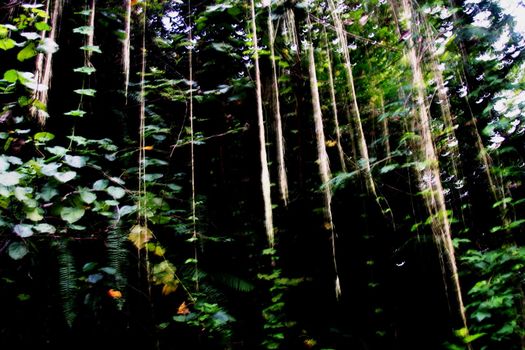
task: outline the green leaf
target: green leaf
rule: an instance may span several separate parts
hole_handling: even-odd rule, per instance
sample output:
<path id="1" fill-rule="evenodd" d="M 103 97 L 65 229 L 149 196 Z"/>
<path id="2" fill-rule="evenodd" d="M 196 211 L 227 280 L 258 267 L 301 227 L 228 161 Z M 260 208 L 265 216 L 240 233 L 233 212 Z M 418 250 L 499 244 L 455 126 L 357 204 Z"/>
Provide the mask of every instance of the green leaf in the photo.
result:
<path id="1" fill-rule="evenodd" d="M 81 168 L 85 166 L 86 164 L 86 157 L 76 156 L 66 155 L 64 161 L 70 166 L 76 168 Z"/>
<path id="2" fill-rule="evenodd" d="M 34 222 L 37 222 L 43 220 L 43 210 L 40 208 L 32 208 L 32 209 L 26 212 L 26 218 Z"/>
<path id="3" fill-rule="evenodd" d="M 75 67 L 74 72 L 82 73 L 85 74 L 90 75 L 96 71 L 97 70 L 93 67 L 84 66 L 82 67 L 76 68 Z"/>
<path id="4" fill-rule="evenodd" d="M 70 224 L 72 224 L 76 222 L 81 219 L 84 215 L 86 211 L 82 208 L 78 207 L 63 207 L 60 212 L 60 215 L 62 219 Z"/>
<path id="5" fill-rule="evenodd" d="M 82 26 L 73 29 L 73 33 L 83 34 L 84 35 L 92 35 L 94 31 L 94 28 L 90 26 Z"/>
<path id="6" fill-rule="evenodd" d="M 479 333 L 475 334 L 467 336 L 463 339 L 464 343 L 470 343 L 479 338 L 487 334 L 485 333 Z"/>
<path id="7" fill-rule="evenodd" d="M 54 197 L 57 195 L 58 195 L 58 191 L 54 188 L 47 185 L 45 186 L 44 186 L 39 194 L 39 197 L 43 199 L 44 201 L 48 202 Z"/>
<path id="8" fill-rule="evenodd" d="M 59 50 L 59 46 L 58 45 L 53 39 L 49 38 L 44 38 L 37 47 L 36 50 L 43 53 L 48 54 L 52 54 L 58 51 Z"/>
<path id="9" fill-rule="evenodd" d="M 79 117 L 83 117 L 86 113 L 85 111 L 81 110 L 72 110 L 63 114 L 65 115 Z"/>
<path id="10" fill-rule="evenodd" d="M 10 83 L 15 83 L 18 79 L 18 71 L 14 69 L 10 69 L 4 73 L 3 79 Z"/>
<path id="11" fill-rule="evenodd" d="M 113 198 L 118 199 L 123 198 L 126 192 L 125 191 L 125 190 L 119 187 L 111 186 L 109 186 L 106 190 L 110 196 L 111 195 Z"/>
<path id="12" fill-rule="evenodd" d="M 57 173 L 53 175 L 57 180 L 63 183 L 65 183 L 71 180 L 76 177 L 77 173 L 74 171 L 69 171 L 61 173 L 57 172 Z"/>
<path id="13" fill-rule="evenodd" d="M 57 174 L 58 168 L 62 165 L 55 162 L 51 162 L 53 163 L 46 164 L 41 167 L 40 170 L 41 173 L 46 176 L 55 176 L 53 175 Z"/>
<path id="14" fill-rule="evenodd" d="M 80 196 L 83 202 L 87 203 L 85 204 L 90 204 L 94 202 L 97 198 L 96 194 L 87 190 L 83 190 L 80 192 Z"/>
<path id="15" fill-rule="evenodd" d="M 6 172 L 8 173 L 4 173 L 0 174 L 0 185 L 6 186 L 10 186 L 17 185 L 20 181 L 20 180 L 23 176 L 20 174 L 16 172 Z"/>
<path id="16" fill-rule="evenodd" d="M 387 173 L 393 170 L 394 170 L 400 166 L 397 164 L 390 164 L 385 166 L 380 169 L 380 173 L 383 174 Z"/>
<path id="17" fill-rule="evenodd" d="M 95 96 L 96 90 L 92 89 L 77 89 L 73 91 L 78 94 L 92 97 Z"/>
<path id="18" fill-rule="evenodd" d="M 8 50 L 13 48 L 14 46 L 15 48 L 16 43 L 15 41 L 9 38 L 3 38 L 1 39 L 0 40 L 0 49 L 4 50 Z"/>
<path id="19" fill-rule="evenodd" d="M 17 59 L 22 62 L 33 57 L 37 55 L 37 52 L 35 48 L 35 44 L 32 42 L 31 42 L 20 51 L 17 55 Z"/>
<path id="20" fill-rule="evenodd" d="M 55 137 L 55 135 L 51 133 L 47 132 L 39 132 L 34 135 L 34 139 L 39 142 L 47 142 L 53 140 Z"/>
<path id="21" fill-rule="evenodd" d="M 79 49 L 90 52 L 102 53 L 102 52 L 99 47 L 100 46 L 85 45 L 87 46 L 83 46 Z"/>
<path id="22" fill-rule="evenodd" d="M 48 233 L 53 234 L 56 232 L 56 228 L 53 226 L 49 224 L 45 223 L 41 223 L 34 226 L 34 229 L 40 233 Z"/>
<path id="23" fill-rule="evenodd" d="M 13 232 L 17 234 L 20 237 L 25 238 L 29 237 L 33 235 L 32 227 L 31 225 L 23 224 L 19 224 L 14 227 Z"/>
<path id="24" fill-rule="evenodd" d="M 109 181 L 105 179 L 99 179 L 101 180 L 97 180 L 93 185 L 93 189 L 98 191 L 106 189 L 109 183 Z"/>
<path id="25" fill-rule="evenodd" d="M 120 216 L 124 216 L 135 212 L 137 210 L 137 206 L 135 205 L 131 206 L 125 205 L 127 206 L 122 206 L 119 210 L 119 214 Z"/>
<path id="26" fill-rule="evenodd" d="M 59 146 L 56 146 L 52 147 L 47 147 L 46 150 L 52 154 L 58 156 L 63 156 L 67 153 L 67 149 L 63 147 Z"/>
<path id="27" fill-rule="evenodd" d="M 29 40 L 36 40 L 40 38 L 40 34 L 36 32 L 24 32 L 19 34 L 21 35 L 21 36 Z"/>
<path id="28" fill-rule="evenodd" d="M 51 30 L 51 28 L 47 23 L 42 21 L 43 22 L 39 22 L 35 23 L 35 28 L 39 31 L 47 31 Z"/>
<path id="29" fill-rule="evenodd" d="M 14 260 L 19 260 L 23 258 L 23 257 L 27 255 L 28 251 L 27 247 L 23 243 L 19 242 L 14 242 L 9 245 L 8 251 L 8 255 Z"/>
<path id="30" fill-rule="evenodd" d="M 97 263 L 95 262 L 89 262 L 85 264 L 84 265 L 82 269 L 83 272 L 88 272 L 92 271 L 97 267 Z"/>

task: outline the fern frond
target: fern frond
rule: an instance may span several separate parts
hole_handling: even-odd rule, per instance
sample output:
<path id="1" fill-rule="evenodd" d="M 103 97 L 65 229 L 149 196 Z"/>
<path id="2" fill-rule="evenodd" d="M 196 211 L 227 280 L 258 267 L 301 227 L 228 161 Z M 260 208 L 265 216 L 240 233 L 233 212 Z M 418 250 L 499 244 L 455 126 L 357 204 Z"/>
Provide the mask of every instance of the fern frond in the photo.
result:
<path id="1" fill-rule="evenodd" d="M 116 286 L 120 291 L 127 284 L 127 280 L 125 272 L 125 267 L 128 260 L 128 249 L 126 248 L 127 236 L 117 229 L 110 231 L 106 239 L 106 245 L 108 253 L 107 257 L 108 261 L 108 266 L 114 268 L 116 272 L 115 276 L 116 282 Z"/>
<path id="2" fill-rule="evenodd" d="M 66 240 L 62 240 L 55 243 L 54 246 L 57 250 L 57 259 L 59 271 L 58 270 L 59 291 L 62 302 L 63 315 L 67 324 L 71 327 L 76 317 L 75 303 L 77 288 L 77 272 L 75 266 L 74 258 Z"/>

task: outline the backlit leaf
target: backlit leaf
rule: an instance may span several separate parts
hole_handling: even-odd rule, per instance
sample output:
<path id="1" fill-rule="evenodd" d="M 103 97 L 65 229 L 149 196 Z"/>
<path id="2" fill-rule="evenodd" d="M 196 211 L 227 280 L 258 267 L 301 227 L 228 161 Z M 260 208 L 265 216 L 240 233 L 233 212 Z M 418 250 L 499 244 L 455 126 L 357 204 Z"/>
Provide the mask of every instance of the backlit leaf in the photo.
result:
<path id="1" fill-rule="evenodd" d="M 33 57 L 37 55 L 37 50 L 36 52 L 35 44 L 32 42 L 31 42 L 20 51 L 17 55 L 17 59 L 20 61 L 24 61 Z"/>
<path id="2" fill-rule="evenodd" d="M 145 244 L 153 237 L 153 235 L 152 231 L 148 228 L 144 226 L 140 225 L 137 225 L 133 226 L 128 237 L 129 240 L 139 249 L 140 249 L 144 248 Z"/>

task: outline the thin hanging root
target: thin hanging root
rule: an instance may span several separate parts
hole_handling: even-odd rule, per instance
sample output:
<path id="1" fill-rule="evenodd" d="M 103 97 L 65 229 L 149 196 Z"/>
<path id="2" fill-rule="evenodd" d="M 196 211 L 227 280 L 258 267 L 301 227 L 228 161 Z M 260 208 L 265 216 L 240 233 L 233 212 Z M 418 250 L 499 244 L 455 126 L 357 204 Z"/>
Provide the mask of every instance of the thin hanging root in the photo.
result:
<path id="1" fill-rule="evenodd" d="M 328 76 L 330 92 L 333 118 L 334 122 L 336 136 L 337 148 L 342 172 L 347 172 L 347 170 L 344 153 L 341 142 L 341 132 L 338 119 L 338 113 L 336 97 L 333 74 L 332 66 L 332 62 L 330 53 L 330 49 L 325 28 L 324 28 L 324 40 L 326 48 L 327 61 L 328 71 Z"/>
<path id="2" fill-rule="evenodd" d="M 195 159 L 194 136 L 194 123 L 193 100 L 193 38 L 191 8 L 191 1 L 188 1 L 188 25 L 189 29 L 188 34 L 188 39 L 190 46 L 188 53 L 189 81 L 189 109 L 190 133 L 191 176 L 192 207 L 191 205 L 192 215 L 192 239 L 194 242 L 195 276 L 195 285 L 196 291 L 199 291 L 199 281 L 198 258 L 198 237 L 196 229 L 196 201 L 195 178 Z"/>
<path id="3" fill-rule="evenodd" d="M 139 198 L 137 210 L 137 218 L 138 224 L 146 230 L 148 229 L 148 221 L 146 213 L 147 209 L 147 201 L 146 164 L 145 123 L 145 85 L 146 63 L 146 7 L 144 7 L 142 22 L 142 40 L 141 51 L 142 55 L 141 62 L 141 70 L 140 75 L 141 79 L 140 84 L 140 104 L 139 127 L 139 143 L 138 190 L 138 196 Z M 146 268 L 149 295 L 151 296 L 150 269 L 149 251 L 145 248 L 145 257 L 144 257 Z M 140 247 L 139 249 L 139 275 L 140 273 Z"/>
<path id="4" fill-rule="evenodd" d="M 382 93 L 380 93 L 380 104 L 381 112 L 383 116 L 381 123 L 382 123 L 382 132 L 384 141 L 385 153 L 385 158 L 387 159 L 391 159 L 391 155 L 390 136 L 388 122 L 388 118 L 384 117 L 385 111 L 384 98 Z"/>
<path id="5" fill-rule="evenodd" d="M 38 83 L 38 85 L 45 88 L 35 92 L 34 99 L 40 101 L 43 105 L 47 105 L 48 99 L 48 92 L 51 86 L 52 70 L 52 59 L 53 53 L 50 52 L 45 54 L 42 53 L 38 55 L 35 68 L 35 79 Z M 58 27 L 59 19 L 61 15 L 63 6 L 63 0 L 53 0 L 53 10 L 50 16 L 50 22 L 51 30 L 45 39 L 55 41 L 59 29 Z M 48 116 L 47 113 L 39 108 L 33 107 L 30 110 L 31 115 L 36 118 L 41 125 L 44 125 Z M 49 14 L 51 0 L 49 0 L 47 4 L 46 10 Z M 45 32 L 42 31 L 41 35 L 44 40 Z"/>
<path id="6" fill-rule="evenodd" d="M 333 0 L 328 0 L 328 2 L 338 38 L 338 42 L 344 58 L 347 81 L 351 99 L 352 99 L 351 108 L 352 114 L 355 121 L 355 126 L 358 138 L 357 142 L 359 155 L 363 163 L 362 170 L 367 191 L 375 197 L 377 197 L 375 186 L 371 172 L 370 161 L 368 153 L 367 142 L 364 133 L 358 104 L 356 94 L 351 61 L 348 49 L 347 37 L 341 20 L 338 14 L 337 9 Z"/>
<path id="7" fill-rule="evenodd" d="M 125 37 L 123 41 L 122 54 L 122 66 L 124 77 L 124 82 L 125 96 L 127 101 L 129 84 L 130 68 L 130 46 L 131 24 L 131 0 L 124 0 L 125 12 L 125 17 L 124 19 L 125 25 L 124 29 L 125 33 Z"/>
<path id="8" fill-rule="evenodd" d="M 335 239 L 335 231 L 331 207 L 332 195 L 330 182 L 331 174 L 328 156 L 326 151 L 326 147 L 322 116 L 322 112 L 318 88 L 318 83 L 316 69 L 315 57 L 313 44 L 310 42 L 308 45 L 308 61 L 311 95 L 317 147 L 319 169 L 319 173 L 321 178 L 324 197 L 324 202 L 325 208 L 324 212 L 325 220 L 325 227 L 331 231 L 331 235 L 332 253 L 335 273 L 336 277 L 335 286 L 336 299 L 341 295 L 341 289 L 336 258 Z"/>
<path id="9" fill-rule="evenodd" d="M 415 91 L 416 107 L 416 116 L 415 125 L 420 132 L 421 140 L 419 144 L 420 161 L 428 163 L 422 173 L 418 173 L 420 185 L 421 189 L 426 192 L 425 204 L 428 212 L 432 219 L 431 226 L 436 242 L 437 242 L 444 259 L 449 266 L 454 286 L 454 291 L 464 329 L 468 329 L 464 305 L 462 298 L 461 289 L 458 272 L 452 240 L 442 184 L 440 176 L 438 161 L 434 147 L 430 125 L 430 118 L 425 100 L 426 96 L 425 91 L 425 85 L 421 65 L 416 53 L 416 49 L 413 37 L 410 37 L 406 51 L 406 55 L 411 67 L 413 78 L 412 82 Z M 407 31 L 412 32 L 412 9 L 409 0 L 402 0 L 402 5 L 407 24 Z M 467 344 L 467 348 L 471 348 L 470 344 Z"/>
<path id="10" fill-rule="evenodd" d="M 273 217 L 271 199 L 271 188 L 266 148 L 266 143 L 264 123 L 261 81 L 260 73 L 258 49 L 257 36 L 257 31 L 254 0 L 251 0 L 251 17 L 252 37 L 254 52 L 255 74 L 256 89 L 257 111 L 259 134 L 260 151 L 261 171 L 261 183 L 263 196 L 265 217 L 265 225 L 266 233 L 270 247 L 274 247 L 274 236 Z"/>
<path id="11" fill-rule="evenodd" d="M 268 7 L 268 23 L 270 54 L 270 58 L 272 66 L 272 86 L 273 108 L 273 112 L 275 120 L 276 141 L 279 185 L 280 194 L 285 206 L 288 204 L 288 184 L 286 172 L 284 154 L 285 152 L 284 141 L 281 112 L 280 112 L 279 89 L 276 63 L 274 45 L 274 30 L 271 13 L 271 3 Z"/>

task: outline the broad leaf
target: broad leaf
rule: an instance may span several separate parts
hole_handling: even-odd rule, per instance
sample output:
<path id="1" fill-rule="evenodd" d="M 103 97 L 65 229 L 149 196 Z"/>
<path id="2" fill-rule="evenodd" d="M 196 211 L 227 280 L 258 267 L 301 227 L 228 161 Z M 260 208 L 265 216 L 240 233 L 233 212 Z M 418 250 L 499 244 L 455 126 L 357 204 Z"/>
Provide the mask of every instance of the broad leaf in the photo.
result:
<path id="1" fill-rule="evenodd" d="M 23 258 L 23 257 L 27 255 L 28 251 L 27 247 L 23 243 L 19 242 L 14 242 L 9 245 L 8 251 L 8 255 L 14 260 L 19 260 Z"/>
<path id="2" fill-rule="evenodd" d="M 64 161 L 70 166 L 76 168 L 81 168 L 85 166 L 86 164 L 86 159 L 85 157 L 77 156 L 66 155 Z"/>
<path id="3" fill-rule="evenodd" d="M 125 190 L 119 187 L 111 186 L 109 186 L 106 190 L 110 196 L 111 195 L 113 198 L 118 199 L 123 198 L 126 192 L 125 191 Z"/>
<path id="4" fill-rule="evenodd" d="M 77 173 L 74 171 L 69 171 L 61 173 L 57 172 L 57 173 L 53 175 L 57 180 L 63 183 L 65 183 L 71 180 L 76 177 Z"/>
<path id="5" fill-rule="evenodd" d="M 13 230 L 19 237 L 25 238 L 29 237 L 33 235 L 32 227 L 31 225 L 23 224 L 19 224 L 15 226 Z"/>
<path id="6" fill-rule="evenodd" d="M 8 50 L 13 48 L 14 46 L 15 48 L 16 43 L 15 41 L 9 38 L 2 38 L 4 39 L 0 39 L 0 49 L 4 50 Z"/>
<path id="7" fill-rule="evenodd" d="M 6 172 L 8 173 L 4 173 L 0 174 L 0 185 L 6 186 L 10 186 L 17 185 L 20 181 L 20 180 L 23 176 L 17 172 Z"/>
<path id="8" fill-rule="evenodd" d="M 82 208 L 78 207 L 63 207 L 60 212 L 60 215 L 62 219 L 70 224 L 72 224 L 76 222 L 81 219 L 84 215 L 86 211 Z"/>
<path id="9" fill-rule="evenodd" d="M 33 57 L 37 55 L 37 50 L 36 52 L 35 44 L 32 42 L 31 42 L 20 51 L 17 55 L 17 59 L 20 61 L 24 61 Z"/>
<path id="10" fill-rule="evenodd" d="M 140 249 L 144 248 L 145 244 L 153 237 L 153 233 L 152 232 L 149 228 L 139 225 L 134 225 L 136 226 L 133 226 L 128 237 L 129 240 L 139 249 Z"/>

